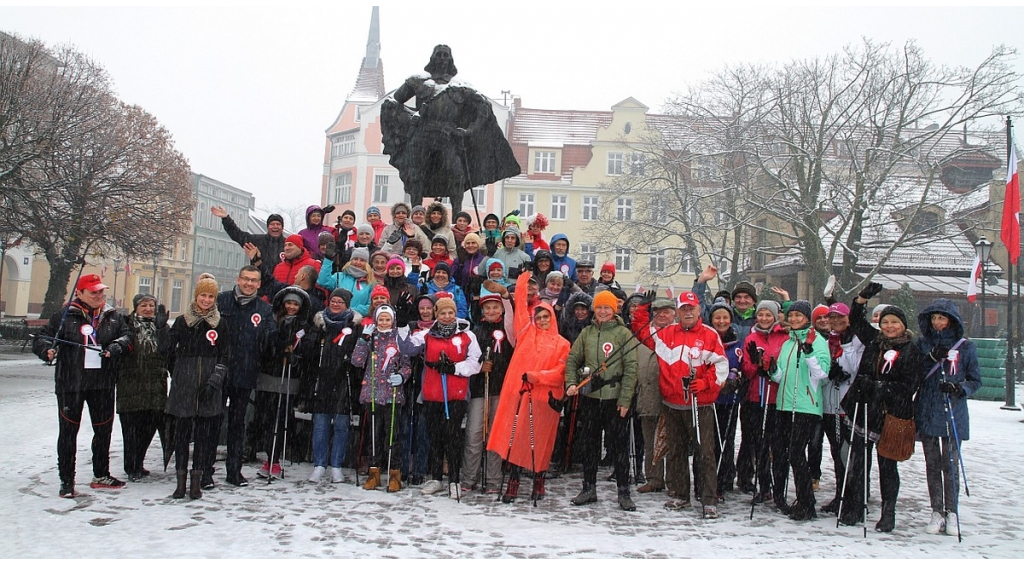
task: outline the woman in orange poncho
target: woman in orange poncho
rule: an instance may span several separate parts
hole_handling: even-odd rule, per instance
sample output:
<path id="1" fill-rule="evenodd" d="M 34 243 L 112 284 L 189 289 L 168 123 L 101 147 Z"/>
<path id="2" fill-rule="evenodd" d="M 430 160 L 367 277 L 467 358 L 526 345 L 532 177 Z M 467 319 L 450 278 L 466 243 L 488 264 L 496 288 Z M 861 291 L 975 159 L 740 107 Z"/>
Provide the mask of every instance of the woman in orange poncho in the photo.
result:
<path id="1" fill-rule="evenodd" d="M 560 399 L 564 394 L 564 369 L 571 345 L 558 334 L 555 312 L 549 304 L 541 303 L 530 309 L 527 300 L 527 286 L 531 274 L 528 270 L 518 277 L 514 297 L 514 327 L 517 337 L 516 347 L 507 370 L 487 447 L 513 466 L 502 502 L 511 503 L 517 495 L 521 471 L 524 467 L 535 472 L 531 499 L 538 500 L 544 497 L 544 472 L 549 466 L 560 415 L 549 406 L 549 393 Z M 532 434 L 530 407 L 528 400 L 532 396 Z"/>

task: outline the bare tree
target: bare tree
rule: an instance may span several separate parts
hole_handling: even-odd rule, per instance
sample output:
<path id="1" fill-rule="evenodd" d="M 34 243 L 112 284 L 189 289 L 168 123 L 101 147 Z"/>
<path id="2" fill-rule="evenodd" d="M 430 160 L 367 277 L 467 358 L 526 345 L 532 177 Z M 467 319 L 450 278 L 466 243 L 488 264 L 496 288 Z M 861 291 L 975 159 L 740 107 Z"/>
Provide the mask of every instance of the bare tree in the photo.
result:
<path id="1" fill-rule="evenodd" d="M 106 251 L 125 256 L 148 256 L 167 249 L 178 235 L 187 231 L 195 203 L 189 179 L 189 167 L 183 156 L 174 149 L 170 135 L 152 116 L 138 107 L 120 103 L 109 89 L 93 90 L 107 84 L 102 81 L 93 81 L 71 91 L 71 98 L 90 102 L 75 114 L 82 118 L 62 130 L 63 135 L 47 143 L 35 158 L 19 163 L 17 172 L 2 182 L 5 189 L 0 221 L 30 239 L 49 262 L 51 273 L 42 312 L 45 316 L 60 308 L 72 270 L 91 251 Z M 61 65 L 36 67 L 43 76 L 55 72 L 62 76 L 102 75 L 102 69 L 68 48 L 61 52 Z M 35 91 L 27 90 L 22 95 L 31 96 Z"/>

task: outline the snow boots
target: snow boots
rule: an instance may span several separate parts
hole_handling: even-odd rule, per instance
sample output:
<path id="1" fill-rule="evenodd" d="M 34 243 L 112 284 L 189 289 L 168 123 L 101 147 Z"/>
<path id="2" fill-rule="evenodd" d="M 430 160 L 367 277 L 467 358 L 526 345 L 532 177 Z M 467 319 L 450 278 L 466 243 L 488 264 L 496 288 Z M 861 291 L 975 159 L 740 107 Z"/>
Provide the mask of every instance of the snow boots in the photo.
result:
<path id="1" fill-rule="evenodd" d="M 202 477 L 203 471 L 191 471 L 191 479 L 189 491 L 189 497 L 194 500 L 202 498 Z"/>
<path id="2" fill-rule="evenodd" d="M 363 486 L 363 490 L 374 490 L 382 484 L 380 480 L 381 476 L 380 468 L 376 467 L 370 467 L 369 470 L 369 475 L 366 481 Z"/>
<path id="3" fill-rule="evenodd" d="M 545 476 L 535 476 L 533 483 L 533 490 L 531 494 L 531 500 L 536 501 L 542 500 L 545 495 L 544 483 L 545 484 Z"/>
<path id="4" fill-rule="evenodd" d="M 386 491 L 390 493 L 394 493 L 400 491 L 402 487 L 401 480 L 401 470 L 394 469 L 390 470 L 388 483 Z"/>
<path id="5" fill-rule="evenodd" d="M 188 475 L 187 471 L 177 471 L 177 485 L 175 490 L 172 495 L 172 498 L 177 499 L 183 499 L 186 494 Z"/>
<path id="6" fill-rule="evenodd" d="M 578 506 L 583 505 L 597 501 L 597 497 L 595 484 L 593 483 L 584 482 L 580 493 L 575 496 L 571 501 L 572 504 Z"/>
<path id="7" fill-rule="evenodd" d="M 618 496 L 617 500 L 621 509 L 625 511 L 636 511 L 636 504 L 632 501 L 629 487 L 628 484 L 618 488 Z"/>
<path id="8" fill-rule="evenodd" d="M 513 502 L 517 498 L 519 483 L 520 485 L 519 479 L 513 479 L 509 479 L 507 485 L 505 493 L 501 497 L 501 502 L 508 504 Z"/>
<path id="9" fill-rule="evenodd" d="M 881 513 L 881 517 L 877 523 L 876 522 L 875 530 L 879 532 L 891 532 L 895 527 L 895 501 L 883 501 Z"/>

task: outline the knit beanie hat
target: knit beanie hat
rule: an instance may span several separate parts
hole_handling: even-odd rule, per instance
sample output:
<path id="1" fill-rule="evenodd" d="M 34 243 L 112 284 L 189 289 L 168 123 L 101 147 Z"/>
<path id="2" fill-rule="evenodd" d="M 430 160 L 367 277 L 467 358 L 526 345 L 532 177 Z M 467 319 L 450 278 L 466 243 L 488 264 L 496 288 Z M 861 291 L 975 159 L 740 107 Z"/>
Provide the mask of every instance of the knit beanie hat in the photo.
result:
<path id="1" fill-rule="evenodd" d="M 545 284 L 547 284 L 554 280 L 563 278 L 563 274 L 559 271 L 552 271 L 547 274 L 545 281 Z"/>
<path id="2" fill-rule="evenodd" d="M 370 297 L 371 303 L 374 297 L 383 296 L 390 301 L 391 296 L 389 291 L 383 284 L 379 284 L 374 286 L 371 292 Z"/>
<path id="3" fill-rule="evenodd" d="M 396 317 L 395 310 L 391 306 L 386 304 L 381 304 L 383 305 L 378 306 L 374 312 L 374 318 L 375 324 L 382 313 L 386 313 L 390 314 L 394 324 Z"/>
<path id="4" fill-rule="evenodd" d="M 423 294 L 416 298 L 415 302 L 418 309 L 424 300 L 429 301 L 432 308 L 436 305 L 437 297 L 431 294 Z"/>
<path id="5" fill-rule="evenodd" d="M 472 223 L 472 219 L 471 216 L 466 212 L 464 211 L 460 211 L 454 215 L 453 221 L 458 219 L 458 218 L 462 217 L 466 219 L 468 223 Z"/>
<path id="6" fill-rule="evenodd" d="M 465 247 L 467 243 L 473 241 L 479 246 L 483 246 L 483 242 L 478 234 L 474 233 L 468 233 L 463 240 L 463 247 Z"/>
<path id="7" fill-rule="evenodd" d="M 318 236 L 318 244 L 326 244 L 334 240 L 333 234 L 329 231 L 321 231 Z"/>
<path id="8" fill-rule="evenodd" d="M 504 263 L 498 259 L 493 259 L 488 265 L 487 269 L 488 271 L 488 276 L 492 271 L 496 270 L 504 272 Z"/>
<path id="9" fill-rule="evenodd" d="M 413 206 L 410 216 L 418 212 L 420 212 L 426 214 L 426 209 L 425 207 L 421 205 Z"/>
<path id="10" fill-rule="evenodd" d="M 301 297 L 297 292 L 286 289 L 287 290 L 282 291 L 283 295 L 281 299 L 281 303 L 284 303 L 290 301 L 297 303 L 301 305 L 303 301 Z"/>
<path id="11" fill-rule="evenodd" d="M 732 292 L 732 297 L 734 301 L 737 295 L 742 293 L 749 295 L 756 303 L 757 297 L 757 292 L 754 286 L 750 282 L 743 281 L 736 285 Z"/>
<path id="12" fill-rule="evenodd" d="M 812 309 L 808 301 L 804 300 L 798 300 L 793 302 L 792 302 L 787 311 L 787 314 L 795 311 L 801 313 L 810 320 L 812 319 Z"/>
<path id="13" fill-rule="evenodd" d="M 341 217 L 349 216 L 353 218 L 354 221 L 356 218 L 356 214 L 351 210 L 346 209 L 342 212 Z"/>
<path id="14" fill-rule="evenodd" d="M 595 311 L 600 306 L 608 306 L 617 312 L 618 306 L 617 300 L 612 292 L 606 290 L 598 293 L 594 298 L 593 303 L 593 307 Z"/>
<path id="15" fill-rule="evenodd" d="M 360 258 L 365 261 L 369 261 L 369 250 L 365 247 L 357 247 L 353 248 L 350 256 L 350 260 Z"/>
<path id="16" fill-rule="evenodd" d="M 379 208 L 375 206 L 370 206 L 366 211 L 366 217 L 368 218 L 370 214 L 377 214 L 379 217 L 381 214 Z"/>
<path id="17" fill-rule="evenodd" d="M 401 266 L 404 272 L 405 263 L 401 258 L 393 257 L 388 261 L 385 268 L 389 271 L 392 266 Z"/>
<path id="18" fill-rule="evenodd" d="M 219 291 L 219 287 L 215 278 L 211 274 L 205 273 L 200 275 L 195 285 L 193 297 L 197 297 L 202 293 L 208 293 L 216 296 Z"/>
<path id="19" fill-rule="evenodd" d="M 366 233 L 371 234 L 369 235 L 374 235 L 374 231 L 372 226 L 364 223 L 359 225 L 357 229 L 357 234 Z"/>
<path id="20" fill-rule="evenodd" d="M 283 217 L 279 214 L 274 213 L 269 215 L 266 221 L 266 224 L 269 228 L 269 224 L 275 221 L 281 223 L 283 226 Z"/>
<path id="21" fill-rule="evenodd" d="M 345 303 L 347 308 L 351 303 L 352 297 L 352 293 L 348 290 L 344 288 L 339 287 L 331 291 L 330 298 L 341 297 Z"/>
<path id="22" fill-rule="evenodd" d="M 156 303 L 157 301 L 156 297 L 148 293 L 139 293 L 134 296 L 132 301 L 133 305 L 133 309 L 137 310 L 141 302 L 146 300 L 150 300 Z"/>
<path id="23" fill-rule="evenodd" d="M 611 273 L 614 276 L 616 272 L 615 264 L 611 260 L 602 265 L 600 272 L 603 273 L 607 271 Z"/>
<path id="24" fill-rule="evenodd" d="M 487 291 L 486 289 L 482 289 L 481 294 L 478 300 L 478 304 L 481 306 L 487 302 L 494 301 L 500 303 L 502 300 L 501 295 L 496 293 Z"/>
<path id="25" fill-rule="evenodd" d="M 826 316 L 829 314 L 829 307 L 825 305 L 819 304 L 814 307 L 812 311 L 811 318 L 812 322 L 817 320 L 818 318 Z"/>
<path id="26" fill-rule="evenodd" d="M 773 317 L 778 318 L 780 311 L 780 305 L 776 302 L 772 300 L 762 300 L 756 305 L 755 313 L 762 309 L 766 309 L 772 313 Z"/>
<path id="27" fill-rule="evenodd" d="M 718 298 L 714 303 L 709 310 L 708 316 L 708 320 L 711 320 L 716 312 L 720 310 L 723 310 L 729 313 L 730 321 L 734 318 L 734 313 L 732 308 L 726 303 L 724 299 Z"/>
<path id="28" fill-rule="evenodd" d="M 301 236 L 297 234 L 292 234 L 285 239 L 286 243 L 291 243 L 301 248 L 302 248 L 304 244 Z"/>
<path id="29" fill-rule="evenodd" d="M 435 304 L 435 311 L 438 315 L 442 311 L 446 309 L 450 309 L 453 311 L 457 312 L 457 307 L 455 301 L 451 298 L 445 297 L 437 300 Z"/>
<path id="30" fill-rule="evenodd" d="M 880 314 L 885 308 L 889 306 L 889 304 L 883 304 L 878 304 L 872 311 L 872 319 L 876 314 Z"/>
<path id="31" fill-rule="evenodd" d="M 439 261 L 434 267 L 431 273 L 431 278 L 439 270 L 446 272 L 451 278 L 451 268 L 448 263 L 443 261 Z"/>
<path id="32" fill-rule="evenodd" d="M 879 320 L 880 321 L 887 316 L 894 316 L 899 319 L 905 328 L 908 328 L 906 313 L 900 307 L 893 305 L 887 305 L 881 312 Z"/>

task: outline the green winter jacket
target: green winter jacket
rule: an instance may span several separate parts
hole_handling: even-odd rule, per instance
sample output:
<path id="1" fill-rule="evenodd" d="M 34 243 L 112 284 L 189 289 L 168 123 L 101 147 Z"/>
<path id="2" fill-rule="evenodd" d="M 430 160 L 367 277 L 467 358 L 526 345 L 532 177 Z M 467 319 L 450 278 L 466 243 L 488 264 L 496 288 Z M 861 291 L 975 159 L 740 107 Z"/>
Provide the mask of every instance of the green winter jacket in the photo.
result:
<path id="1" fill-rule="evenodd" d="M 799 349 L 805 342 L 811 327 L 806 328 L 789 331 L 789 338 L 783 343 L 778 360 L 778 369 L 771 377 L 779 386 L 776 404 L 778 412 L 797 412 L 822 416 L 823 398 L 821 384 L 826 379 L 831 360 L 827 339 L 816 332 L 812 342 L 812 351 L 809 356 Z M 811 358 L 817 362 L 808 362 Z"/>
<path id="2" fill-rule="evenodd" d="M 638 342 L 620 317 L 616 316 L 613 320 L 602 323 L 594 322 L 583 329 L 571 348 L 566 364 L 565 383 L 567 388 L 578 383 L 581 379 L 577 370 L 584 366 L 590 367 L 592 374 L 598 372 L 607 356 L 611 361 L 600 377 L 605 380 L 614 381 L 587 395 L 589 398 L 604 400 L 617 400 L 618 407 L 629 407 L 635 392 L 637 373 L 637 356 L 635 347 Z"/>

